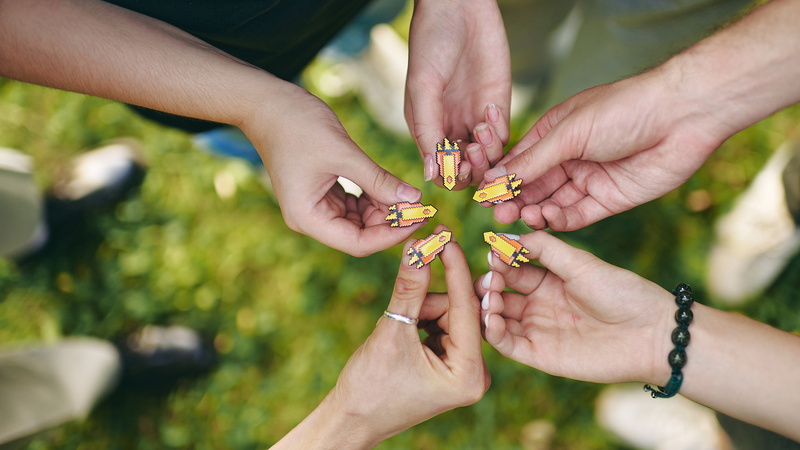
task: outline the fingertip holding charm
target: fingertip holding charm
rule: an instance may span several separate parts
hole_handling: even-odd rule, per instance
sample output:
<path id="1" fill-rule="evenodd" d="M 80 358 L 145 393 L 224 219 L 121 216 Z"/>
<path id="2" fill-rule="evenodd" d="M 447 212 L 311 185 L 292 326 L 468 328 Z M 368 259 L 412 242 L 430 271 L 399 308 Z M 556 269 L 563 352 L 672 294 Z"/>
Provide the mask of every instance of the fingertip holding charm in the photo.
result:
<path id="1" fill-rule="evenodd" d="M 522 179 L 516 180 L 516 174 L 508 174 L 499 177 L 474 193 L 473 200 L 480 202 L 490 202 L 496 204 L 509 200 L 519 195 L 520 191 L 519 187 L 522 183 Z"/>
<path id="2" fill-rule="evenodd" d="M 408 263 L 409 266 L 416 265 L 418 269 L 434 260 L 437 255 L 442 252 L 446 244 L 450 242 L 452 233 L 446 230 L 436 234 L 432 234 L 425 238 L 419 240 L 414 243 L 406 253 L 411 256 Z"/>
<path id="3" fill-rule="evenodd" d="M 484 233 L 484 241 L 491 246 L 491 252 L 504 262 L 504 263 L 513 267 L 520 267 L 520 263 L 524 263 L 530 261 L 524 254 L 530 253 L 520 242 L 506 235 L 495 233 L 490 231 Z"/>
<path id="4" fill-rule="evenodd" d="M 390 214 L 386 216 L 385 220 L 390 221 L 392 227 L 406 227 L 433 217 L 439 211 L 431 205 L 424 205 L 421 203 L 399 202 L 389 207 Z"/>
<path id="5" fill-rule="evenodd" d="M 457 181 L 458 171 L 462 155 L 457 142 L 450 142 L 446 137 L 443 144 L 437 142 L 436 159 L 444 185 L 448 190 L 452 190 L 455 186 Z"/>

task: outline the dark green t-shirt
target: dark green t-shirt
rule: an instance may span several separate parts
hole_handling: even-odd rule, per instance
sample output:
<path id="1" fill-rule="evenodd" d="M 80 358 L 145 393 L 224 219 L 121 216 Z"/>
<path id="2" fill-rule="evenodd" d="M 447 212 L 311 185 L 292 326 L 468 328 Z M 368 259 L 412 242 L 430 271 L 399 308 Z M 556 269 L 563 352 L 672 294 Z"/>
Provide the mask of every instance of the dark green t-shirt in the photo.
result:
<path id="1" fill-rule="evenodd" d="M 105 0 L 120 6 L 163 21 L 179 28 L 230 54 L 257 66 L 284 80 L 293 80 L 314 57 L 358 12 L 369 0 Z M 164 114 L 141 109 L 142 114 L 160 122 L 195 132 L 206 130 L 219 125 Z"/>

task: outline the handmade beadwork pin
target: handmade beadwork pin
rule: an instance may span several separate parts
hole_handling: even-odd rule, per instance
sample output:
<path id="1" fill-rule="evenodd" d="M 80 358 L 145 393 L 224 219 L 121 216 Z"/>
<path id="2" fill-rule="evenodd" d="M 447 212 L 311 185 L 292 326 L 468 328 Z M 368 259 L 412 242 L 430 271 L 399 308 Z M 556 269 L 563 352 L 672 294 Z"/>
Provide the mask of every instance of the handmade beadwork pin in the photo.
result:
<path id="1" fill-rule="evenodd" d="M 516 174 L 509 174 L 497 178 L 483 188 L 475 192 L 473 199 L 478 202 L 488 201 L 497 204 L 511 199 L 520 193 L 519 187 L 523 180 L 515 180 Z"/>
<path id="2" fill-rule="evenodd" d="M 452 190 L 456 184 L 459 167 L 461 160 L 461 151 L 456 142 L 451 142 L 446 138 L 444 138 L 444 145 L 437 143 L 437 147 L 436 156 L 440 174 L 444 185 L 448 190 Z"/>
<path id="3" fill-rule="evenodd" d="M 446 244 L 450 242 L 451 238 L 451 232 L 446 230 L 436 234 L 432 234 L 425 238 L 416 241 L 409 249 L 407 254 L 411 255 L 408 265 L 415 265 L 418 269 L 434 260 L 437 255 L 442 252 Z"/>
<path id="4" fill-rule="evenodd" d="M 434 216 L 438 212 L 436 208 L 431 205 L 424 205 L 421 203 L 400 202 L 389 207 L 390 214 L 386 216 L 385 220 L 391 221 L 391 227 L 406 227 L 423 221 Z"/>
<path id="5" fill-rule="evenodd" d="M 520 267 L 520 263 L 530 262 L 524 254 L 530 253 L 527 249 L 523 247 L 520 242 L 503 234 L 496 234 L 493 232 L 484 232 L 484 241 L 491 246 L 491 251 L 506 264 L 515 267 Z"/>

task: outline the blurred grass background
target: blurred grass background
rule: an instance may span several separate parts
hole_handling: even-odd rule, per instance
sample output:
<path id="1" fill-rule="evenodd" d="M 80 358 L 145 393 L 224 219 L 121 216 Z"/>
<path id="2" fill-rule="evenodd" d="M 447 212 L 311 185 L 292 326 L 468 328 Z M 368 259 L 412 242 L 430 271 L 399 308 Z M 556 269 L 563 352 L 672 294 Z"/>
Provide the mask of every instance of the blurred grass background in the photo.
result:
<path id="1" fill-rule="evenodd" d="M 122 135 L 142 141 L 150 169 L 141 191 L 109 213 L 101 214 L 75 247 L 28 268 L 0 259 L 0 347 L 80 335 L 109 338 L 146 324 L 184 324 L 209 334 L 222 357 L 218 369 L 206 378 L 185 382 L 165 396 L 116 395 L 98 407 L 88 420 L 49 431 L 30 444 L 31 449 L 157 448 L 250 449 L 272 445 L 312 410 L 332 386 L 348 357 L 369 334 L 389 299 L 400 256 L 400 246 L 365 258 L 349 257 L 286 228 L 275 198 L 245 163 L 215 159 L 192 148 L 189 135 L 146 122 L 121 104 L 0 79 L 0 146 L 15 148 L 35 157 L 39 185 L 45 189 L 74 155 Z M 776 147 L 789 138 L 798 138 L 800 107 L 793 106 L 730 139 L 687 184 L 663 198 L 560 238 L 671 289 L 678 281 L 691 284 L 702 301 L 727 310 L 704 293 L 705 264 L 715 219 L 729 208 Z M 380 448 L 513 448 L 594 449 L 623 447 L 593 422 L 594 399 L 603 386 L 551 377 L 504 358 L 487 346 L 484 352 L 492 374 L 493 386 L 480 403 L 444 414 L 385 442 Z M 493 221 L 491 212 L 470 200 L 471 191 L 449 192 L 422 182 L 422 169 L 413 141 L 386 134 L 364 110 L 353 93 L 325 99 L 337 113 L 355 141 L 382 166 L 423 190 L 424 199 L 440 208 L 437 217 L 415 236 L 426 236 L 438 222 L 448 225 L 466 252 L 475 278 L 487 270 L 482 232 L 488 230 L 525 233 L 523 225 L 502 226 Z M 778 281 L 758 300 L 737 310 L 787 331 L 799 331 L 798 284 L 800 261 L 796 257 Z M 555 434 L 543 447 L 532 444 L 529 431 L 553 427 Z M 533 113 L 514 118 L 513 136 L 520 137 L 537 116 Z M 307 72 L 306 82 L 312 90 L 326 67 L 317 65 Z M 433 289 L 442 290 L 441 266 L 436 262 Z"/>

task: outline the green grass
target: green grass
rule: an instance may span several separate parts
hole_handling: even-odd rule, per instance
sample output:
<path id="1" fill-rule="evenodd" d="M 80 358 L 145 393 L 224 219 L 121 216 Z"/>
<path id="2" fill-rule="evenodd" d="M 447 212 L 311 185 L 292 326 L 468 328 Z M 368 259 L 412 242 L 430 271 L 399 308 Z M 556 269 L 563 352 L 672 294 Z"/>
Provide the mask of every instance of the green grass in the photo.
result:
<path id="1" fill-rule="evenodd" d="M 250 449 L 271 445 L 309 413 L 331 388 L 347 358 L 369 334 L 388 301 L 401 254 L 399 246 L 366 258 L 352 258 L 287 229 L 273 195 L 262 187 L 254 173 L 240 163 L 218 160 L 193 149 L 188 135 L 149 123 L 114 102 L 0 80 L 0 145 L 20 149 L 36 158 L 38 183 L 45 189 L 70 157 L 115 137 L 132 136 L 144 143 L 149 169 L 142 191 L 110 212 L 98 215 L 93 226 L 70 252 L 57 253 L 36 266 L 22 267 L 0 259 L 0 346 L 80 335 L 108 338 L 146 324 L 184 324 L 211 334 L 222 358 L 218 370 L 203 379 L 184 382 L 164 397 L 119 395 L 100 405 L 85 422 L 69 424 L 40 436 L 28 448 L 138 448 Z M 704 300 L 704 270 L 714 219 L 726 210 L 778 144 L 798 134 L 800 108 L 795 107 L 768 119 L 731 139 L 687 184 L 663 198 L 579 231 L 561 234 L 562 238 L 671 289 L 679 281 L 690 283 Z M 487 346 L 484 353 L 493 376 L 493 386 L 479 404 L 446 413 L 387 441 L 380 448 L 522 448 L 521 431 L 528 422 L 546 420 L 556 427 L 552 449 L 607 448 L 620 445 L 593 423 L 593 401 L 602 386 L 551 377 L 504 358 Z M 425 236 L 437 222 L 448 225 L 467 253 L 475 277 L 486 271 L 483 230 L 525 232 L 521 225 L 502 226 L 493 221 L 490 211 L 470 201 L 470 191 L 449 192 L 422 184 L 420 164 L 413 142 L 382 132 L 351 95 L 329 100 L 356 142 L 380 164 L 416 186 L 423 186 L 424 198 L 441 211 L 417 236 Z M 796 258 L 775 285 L 758 301 L 740 309 L 744 313 L 789 331 L 800 331 L 800 315 L 797 298 L 800 263 Z M 236 195 L 222 199 L 215 189 L 214 179 L 234 180 Z M 434 289 L 443 289 L 440 264 L 434 263 Z M 517 137 L 529 120 L 523 116 L 514 126 Z"/>

